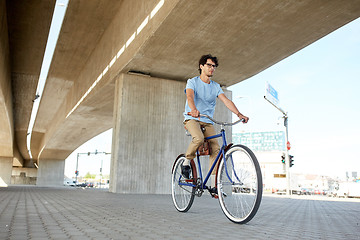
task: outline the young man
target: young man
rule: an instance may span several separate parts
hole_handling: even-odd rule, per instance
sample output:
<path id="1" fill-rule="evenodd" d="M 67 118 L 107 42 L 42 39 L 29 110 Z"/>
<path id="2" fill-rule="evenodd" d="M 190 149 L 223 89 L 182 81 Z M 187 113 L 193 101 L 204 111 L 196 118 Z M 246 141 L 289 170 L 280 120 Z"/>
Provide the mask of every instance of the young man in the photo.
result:
<path id="1" fill-rule="evenodd" d="M 185 178 L 189 178 L 190 174 L 190 162 L 195 156 L 197 148 L 204 142 L 204 138 L 216 134 L 213 125 L 212 121 L 205 117 L 199 117 L 200 113 L 213 117 L 215 109 L 216 101 L 217 97 L 224 103 L 226 107 L 241 119 L 244 119 L 244 123 L 248 122 L 249 118 L 241 114 L 233 102 L 226 97 L 219 84 L 211 80 L 215 70 L 218 66 L 218 59 L 209 54 L 210 55 L 203 55 L 199 61 L 199 68 L 200 76 L 195 77 L 188 80 L 185 91 L 187 99 L 185 107 L 184 118 L 185 116 L 184 124 L 185 126 L 192 136 L 192 140 L 185 154 L 186 158 L 182 166 L 182 174 Z M 209 140 L 211 149 L 210 162 L 210 168 L 212 165 L 220 149 L 217 139 Z M 211 187 L 209 190 L 213 197 L 217 192 L 215 181 L 216 168 L 214 168 L 211 175 Z M 205 129 L 204 133 L 202 132 L 201 128 Z"/>

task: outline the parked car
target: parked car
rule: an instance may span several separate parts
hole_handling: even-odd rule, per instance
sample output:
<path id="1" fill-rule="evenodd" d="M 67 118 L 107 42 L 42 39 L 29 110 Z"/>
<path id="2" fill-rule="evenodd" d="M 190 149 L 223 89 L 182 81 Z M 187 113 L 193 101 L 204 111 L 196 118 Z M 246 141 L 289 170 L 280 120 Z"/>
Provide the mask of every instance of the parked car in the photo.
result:
<path id="1" fill-rule="evenodd" d="M 64 186 L 72 186 L 72 187 L 76 186 L 75 181 L 64 181 Z"/>
<path id="2" fill-rule="evenodd" d="M 78 183 L 77 186 L 80 187 L 86 187 L 87 185 L 87 183 Z"/>
<path id="3" fill-rule="evenodd" d="M 294 195 L 301 195 L 302 194 L 302 190 L 299 188 L 294 188 L 291 190 L 293 196 Z"/>
<path id="4" fill-rule="evenodd" d="M 311 195 L 311 190 L 307 188 L 301 188 L 301 195 Z"/>

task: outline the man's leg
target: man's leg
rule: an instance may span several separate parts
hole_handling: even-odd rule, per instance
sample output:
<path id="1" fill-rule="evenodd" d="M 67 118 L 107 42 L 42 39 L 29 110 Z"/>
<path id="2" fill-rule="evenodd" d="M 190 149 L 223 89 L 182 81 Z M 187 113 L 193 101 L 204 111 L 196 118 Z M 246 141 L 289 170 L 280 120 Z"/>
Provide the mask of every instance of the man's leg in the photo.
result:
<path id="1" fill-rule="evenodd" d="M 187 130 L 188 130 L 192 137 L 192 140 L 186 152 L 185 156 L 189 161 L 195 157 L 196 155 L 196 151 L 200 145 L 204 142 L 204 136 L 201 130 L 200 124 L 198 121 L 194 120 L 189 120 L 184 123 Z"/>
<path id="2" fill-rule="evenodd" d="M 216 138 L 209 140 L 211 149 L 211 154 L 209 158 L 210 160 L 210 167 L 211 167 L 215 160 L 220 150 L 220 147 Z M 212 124 L 204 124 L 205 129 L 204 136 L 207 137 L 211 136 L 216 135 L 216 133 L 214 128 Z M 217 167 L 215 167 L 212 172 L 212 175 L 215 175 Z"/>
<path id="3" fill-rule="evenodd" d="M 192 139 L 191 143 L 190 143 L 185 155 L 186 159 L 183 163 L 182 166 L 182 174 L 185 178 L 189 179 L 190 173 L 191 172 L 190 167 L 190 163 L 192 159 L 196 156 L 196 151 L 201 144 L 203 143 L 204 139 L 204 138 L 199 122 L 195 120 L 189 120 L 184 123 L 187 130 L 188 130 L 192 137 Z"/>
<path id="4" fill-rule="evenodd" d="M 210 142 L 211 154 L 209 158 L 209 169 L 212 166 L 220 150 L 220 147 L 216 138 L 212 139 L 210 139 L 209 142 Z M 205 129 L 204 136 L 207 137 L 211 136 L 216 135 L 215 129 L 214 128 L 212 124 L 204 124 Z M 216 172 L 218 165 L 218 163 L 213 170 L 211 174 L 210 181 L 211 179 L 211 187 L 214 188 L 216 187 Z"/>

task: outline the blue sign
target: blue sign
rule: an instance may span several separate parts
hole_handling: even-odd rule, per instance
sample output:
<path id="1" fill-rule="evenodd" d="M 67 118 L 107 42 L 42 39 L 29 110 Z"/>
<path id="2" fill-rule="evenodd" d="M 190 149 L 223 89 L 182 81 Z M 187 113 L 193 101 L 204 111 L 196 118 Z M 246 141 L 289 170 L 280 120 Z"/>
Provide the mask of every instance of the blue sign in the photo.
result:
<path id="1" fill-rule="evenodd" d="M 278 92 L 268 83 L 266 83 L 266 97 L 275 105 L 277 105 L 279 103 Z"/>

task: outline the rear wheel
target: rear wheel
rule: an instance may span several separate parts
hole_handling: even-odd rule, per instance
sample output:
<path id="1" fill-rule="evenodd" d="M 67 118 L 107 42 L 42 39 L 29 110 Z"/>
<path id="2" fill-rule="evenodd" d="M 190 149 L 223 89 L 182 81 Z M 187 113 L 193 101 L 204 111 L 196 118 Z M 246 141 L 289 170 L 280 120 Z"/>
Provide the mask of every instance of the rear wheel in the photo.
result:
<path id="1" fill-rule="evenodd" d="M 241 224 L 247 223 L 249 221 L 254 217 L 260 205 L 262 194 L 262 178 L 259 164 L 255 156 L 251 150 L 245 146 L 239 145 L 235 145 L 225 152 L 225 158 L 220 162 L 217 178 L 219 202 L 223 211 L 227 218 L 233 222 Z"/>
<path id="2" fill-rule="evenodd" d="M 181 171 L 181 166 L 186 158 L 182 153 L 176 160 L 173 167 L 172 174 L 172 197 L 174 205 L 177 210 L 181 212 L 187 212 L 191 207 L 194 200 L 196 188 L 195 180 L 196 178 L 196 170 L 195 165 L 193 161 L 191 161 L 191 170 L 190 179 L 186 179 L 182 176 Z"/>

